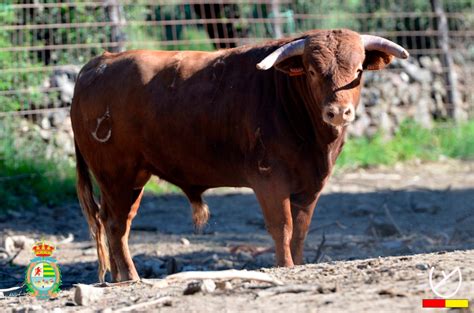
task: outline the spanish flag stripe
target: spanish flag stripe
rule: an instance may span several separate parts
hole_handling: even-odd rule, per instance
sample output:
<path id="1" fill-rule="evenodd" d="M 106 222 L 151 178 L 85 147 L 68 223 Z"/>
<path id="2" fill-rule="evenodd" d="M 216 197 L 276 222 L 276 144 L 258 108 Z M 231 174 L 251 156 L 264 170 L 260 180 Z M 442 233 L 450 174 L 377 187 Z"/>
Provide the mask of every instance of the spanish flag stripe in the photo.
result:
<path id="1" fill-rule="evenodd" d="M 445 300 L 443 299 L 423 299 L 422 302 L 422 307 L 427 308 L 444 308 L 445 306 Z"/>
<path id="2" fill-rule="evenodd" d="M 469 306 L 469 301 L 466 299 L 446 299 L 446 308 L 468 308 Z"/>

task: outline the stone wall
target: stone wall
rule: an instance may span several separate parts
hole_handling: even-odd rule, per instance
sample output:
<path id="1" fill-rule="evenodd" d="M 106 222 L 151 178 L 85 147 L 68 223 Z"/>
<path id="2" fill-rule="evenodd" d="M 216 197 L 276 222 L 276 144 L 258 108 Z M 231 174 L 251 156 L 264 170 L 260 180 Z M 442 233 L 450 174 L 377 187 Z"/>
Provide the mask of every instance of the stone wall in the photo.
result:
<path id="1" fill-rule="evenodd" d="M 439 59 L 425 56 L 418 59 L 413 59 L 408 62 L 395 60 L 389 70 L 364 73 L 365 81 L 356 121 L 348 128 L 351 136 L 373 136 L 378 130 L 382 131 L 387 135 L 393 134 L 402 121 L 408 118 L 413 119 L 426 128 L 431 128 L 434 120 L 444 120 L 449 118 L 447 107 L 447 92 L 443 77 L 443 69 Z M 456 69 L 462 100 L 462 114 L 464 119 L 472 116 L 474 109 L 473 97 L 470 93 L 468 69 L 457 67 Z"/>

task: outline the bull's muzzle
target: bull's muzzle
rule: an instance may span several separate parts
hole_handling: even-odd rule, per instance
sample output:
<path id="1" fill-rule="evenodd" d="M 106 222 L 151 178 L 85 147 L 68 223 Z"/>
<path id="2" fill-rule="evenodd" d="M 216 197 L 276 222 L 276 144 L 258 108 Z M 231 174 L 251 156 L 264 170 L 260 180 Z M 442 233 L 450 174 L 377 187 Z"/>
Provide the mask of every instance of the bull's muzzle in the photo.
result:
<path id="1" fill-rule="evenodd" d="M 328 106 L 323 109 L 323 120 L 327 123 L 333 126 L 346 126 L 355 119 L 355 110 L 353 104 L 343 106 L 341 105 L 332 105 Z"/>

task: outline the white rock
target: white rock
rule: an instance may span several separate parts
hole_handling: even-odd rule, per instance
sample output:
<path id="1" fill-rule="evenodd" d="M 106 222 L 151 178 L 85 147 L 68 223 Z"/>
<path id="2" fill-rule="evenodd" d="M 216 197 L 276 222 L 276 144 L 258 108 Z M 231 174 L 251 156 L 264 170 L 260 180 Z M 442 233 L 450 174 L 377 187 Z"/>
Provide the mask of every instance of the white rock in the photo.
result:
<path id="1" fill-rule="evenodd" d="M 69 129 L 71 128 L 71 124 L 69 116 L 67 113 L 67 110 L 60 110 L 62 111 L 57 111 L 51 114 L 52 120 L 52 125 L 59 129 Z"/>
<path id="2" fill-rule="evenodd" d="M 224 284 L 224 290 L 232 290 L 233 288 L 232 283 L 228 281 L 227 280 Z"/>
<path id="3" fill-rule="evenodd" d="M 65 238 L 63 239 L 58 243 L 63 244 L 70 243 L 74 241 L 74 235 L 72 233 L 68 233 L 67 237 L 63 237 Z"/>
<path id="4" fill-rule="evenodd" d="M 75 290 L 74 297 L 74 301 L 79 305 L 84 305 L 82 306 L 88 305 L 96 301 L 101 298 L 105 291 L 101 288 L 94 287 L 89 285 L 81 284 L 77 284 Z"/>
<path id="5" fill-rule="evenodd" d="M 5 250 L 10 254 L 15 252 L 15 251 L 28 248 L 34 244 L 34 240 L 25 236 L 21 235 L 19 236 L 10 236 L 5 239 Z"/>
<path id="6" fill-rule="evenodd" d="M 184 238 L 184 237 L 180 239 L 181 244 L 185 245 L 186 246 L 190 245 L 190 241 L 186 238 Z"/>
<path id="7" fill-rule="evenodd" d="M 26 306 L 14 308 L 12 312 L 15 313 L 40 313 L 47 312 L 39 305 L 26 305 Z"/>
<path id="8" fill-rule="evenodd" d="M 41 121 L 40 124 L 42 129 L 49 130 L 51 128 L 51 124 L 49 118 L 45 116 L 44 116 Z"/>
<path id="9" fill-rule="evenodd" d="M 204 293 L 212 293 L 215 291 L 216 287 L 216 285 L 214 281 L 210 279 L 204 279 L 202 282 L 201 287 L 201 291 Z"/>
<path id="10" fill-rule="evenodd" d="M 89 249 L 85 249 L 82 251 L 82 255 L 96 255 L 96 249 L 94 248 L 87 248 Z"/>
<path id="11" fill-rule="evenodd" d="M 73 155 L 75 151 L 73 138 L 70 136 L 68 132 L 60 131 L 55 133 L 54 140 L 55 145 L 61 150 L 65 152 L 68 155 Z"/>
<path id="12" fill-rule="evenodd" d="M 400 76 L 403 81 L 403 82 L 408 83 L 410 79 L 409 75 L 404 72 L 402 72 L 401 71 Z"/>
<path id="13" fill-rule="evenodd" d="M 40 129 L 39 132 L 39 134 L 43 140 L 48 141 L 50 140 L 51 136 L 51 132 L 47 130 L 43 129 Z"/>

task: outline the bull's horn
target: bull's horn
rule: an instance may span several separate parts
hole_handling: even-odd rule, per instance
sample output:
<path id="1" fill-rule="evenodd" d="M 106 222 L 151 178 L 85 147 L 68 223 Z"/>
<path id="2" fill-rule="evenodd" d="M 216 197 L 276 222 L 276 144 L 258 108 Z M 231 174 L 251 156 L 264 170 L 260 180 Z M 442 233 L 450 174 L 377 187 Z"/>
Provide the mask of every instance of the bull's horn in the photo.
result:
<path id="1" fill-rule="evenodd" d="M 267 70 L 276 64 L 280 63 L 284 60 L 297 55 L 302 55 L 304 50 L 305 43 L 305 39 L 300 39 L 291 42 L 279 48 L 269 55 L 259 63 L 256 65 L 257 69 L 262 70 Z"/>
<path id="2" fill-rule="evenodd" d="M 409 54 L 404 48 L 393 42 L 384 38 L 376 36 L 370 35 L 361 35 L 364 46 L 366 50 L 371 51 L 376 50 L 384 52 L 391 55 L 394 55 L 395 57 L 404 59 L 408 58 Z"/>

